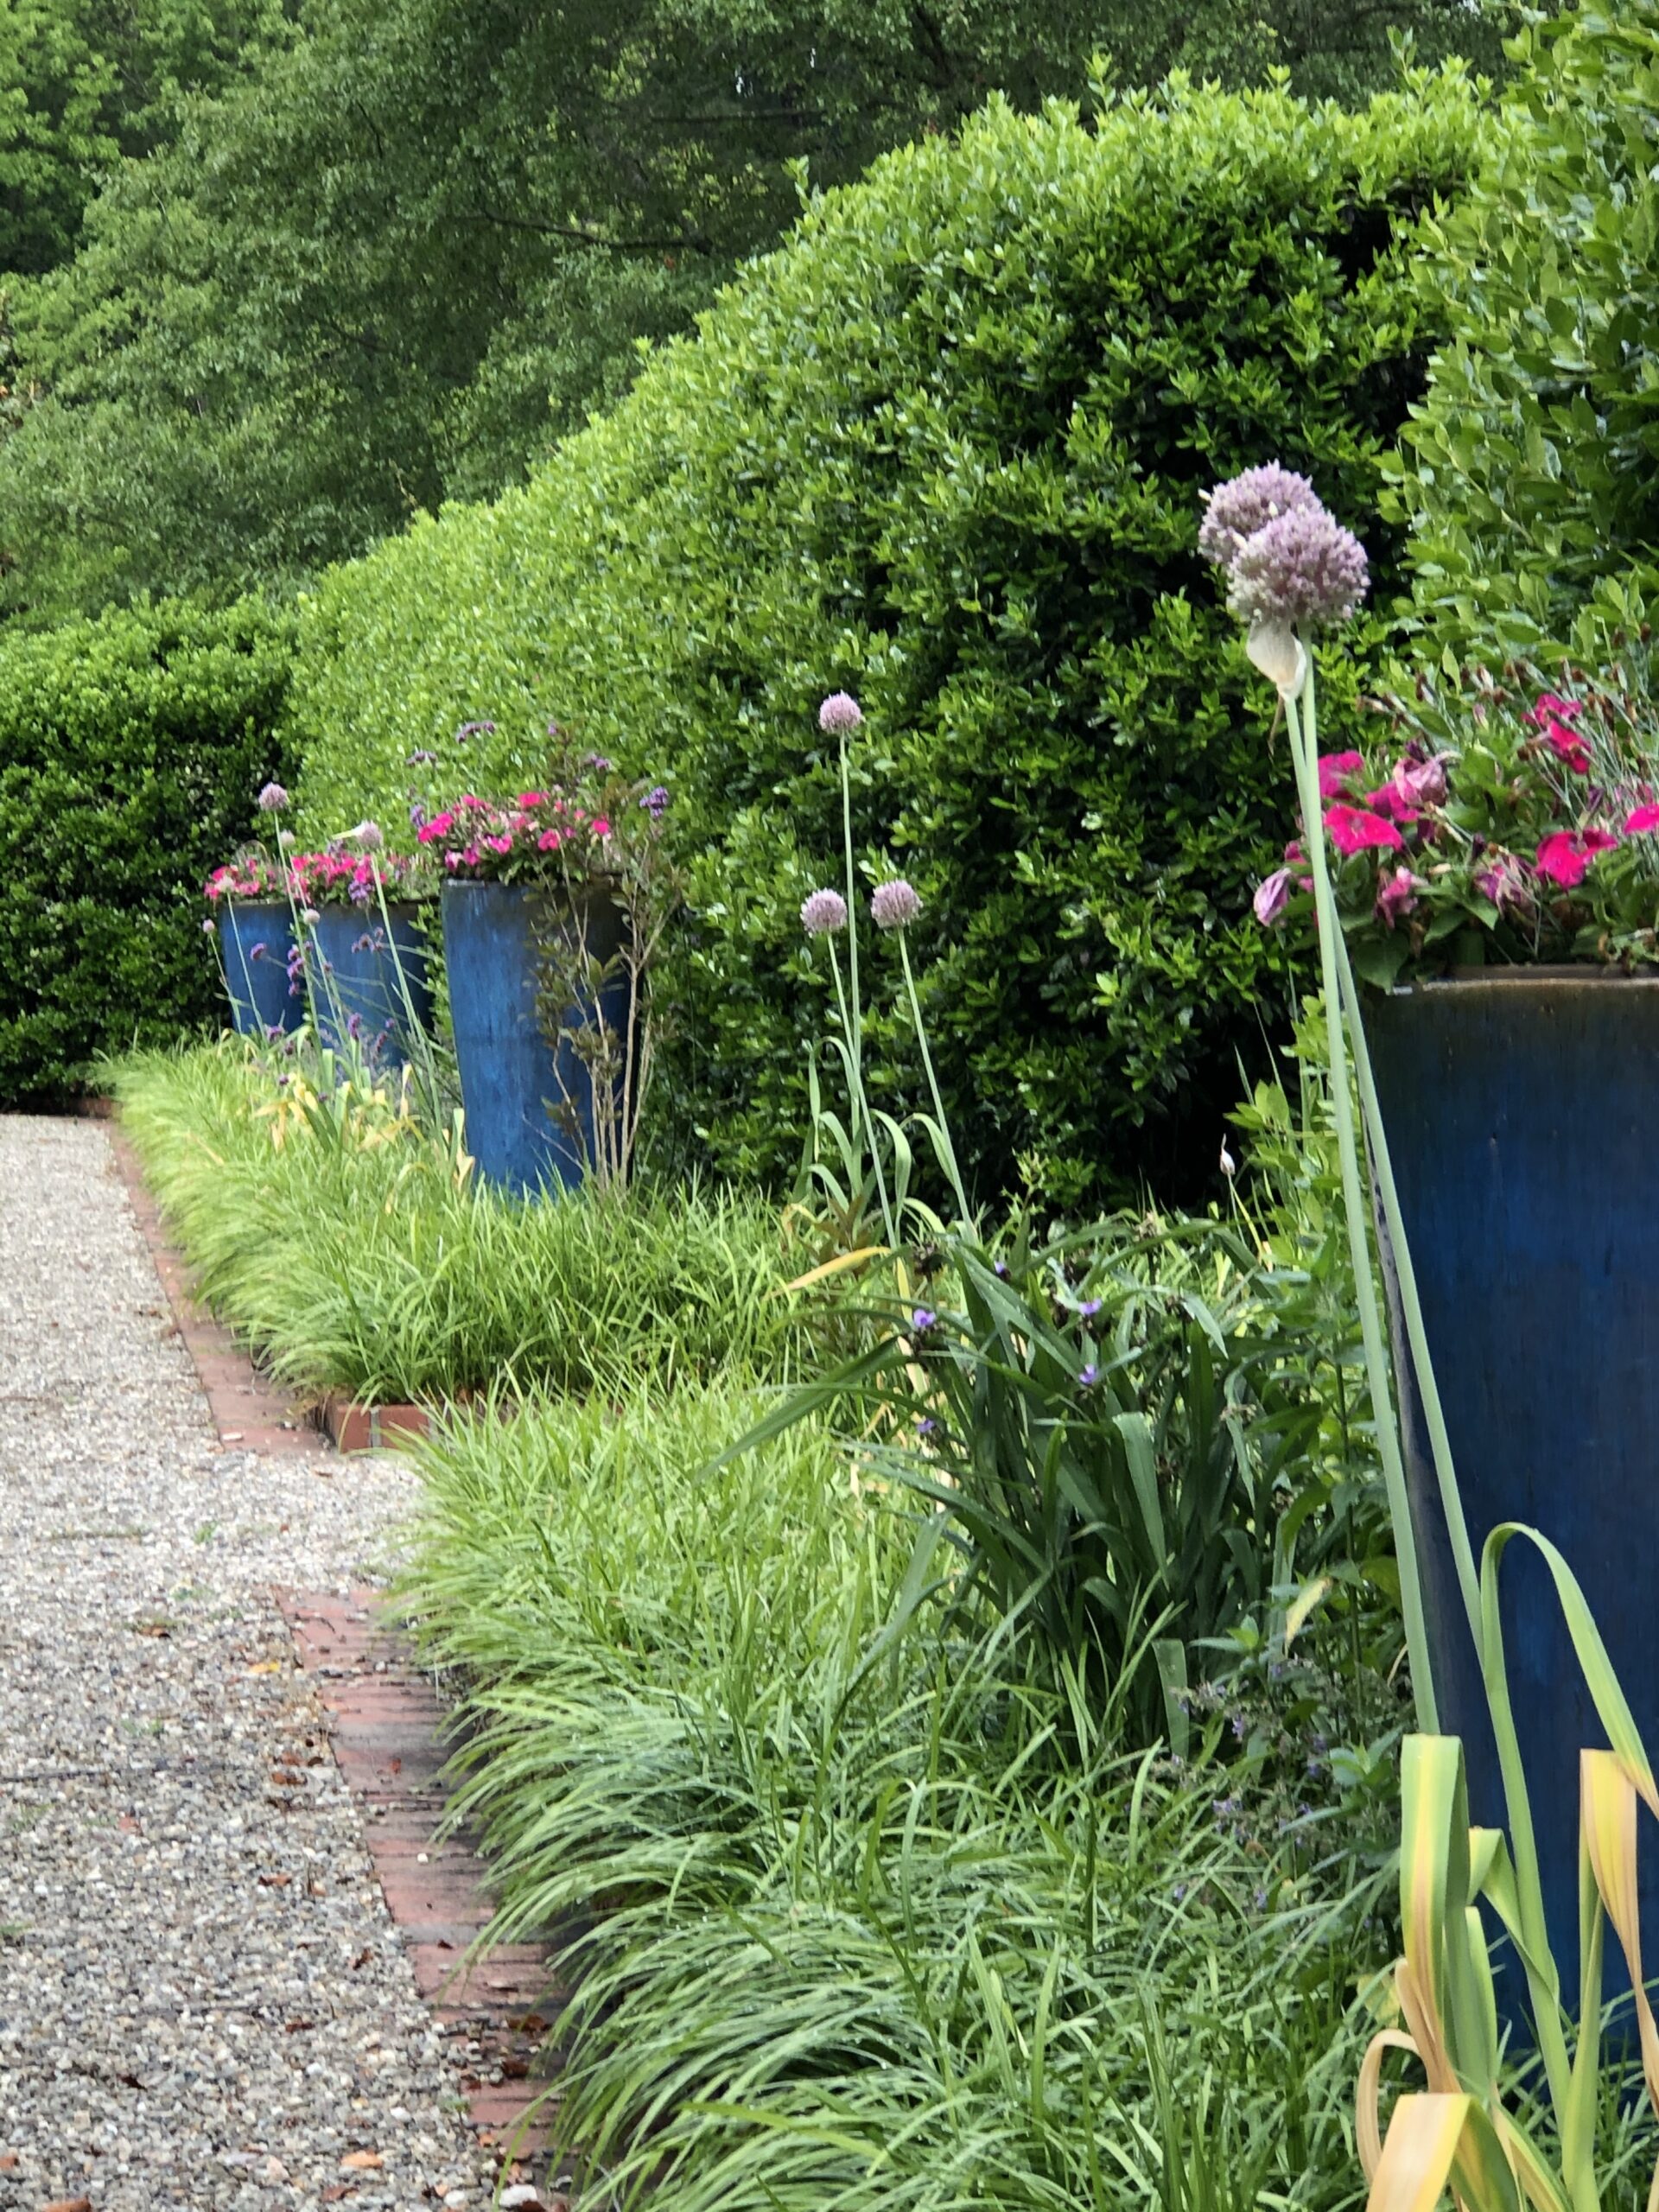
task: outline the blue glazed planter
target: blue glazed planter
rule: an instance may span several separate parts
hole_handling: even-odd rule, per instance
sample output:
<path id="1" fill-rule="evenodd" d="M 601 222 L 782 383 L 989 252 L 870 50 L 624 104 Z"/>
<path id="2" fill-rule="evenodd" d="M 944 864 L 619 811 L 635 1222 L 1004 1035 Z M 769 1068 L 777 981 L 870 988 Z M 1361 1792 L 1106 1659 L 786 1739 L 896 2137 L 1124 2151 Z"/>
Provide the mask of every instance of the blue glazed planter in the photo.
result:
<path id="1" fill-rule="evenodd" d="M 326 1046 L 338 1051 L 346 1039 L 355 1042 L 377 1066 L 400 1068 L 407 1055 L 410 1006 L 420 1027 L 430 1028 L 431 1007 L 425 941 L 416 925 L 416 908 L 410 903 L 389 904 L 384 917 L 377 901 L 362 906 L 321 908 L 310 931 L 311 982 L 319 1039 Z"/>
<path id="2" fill-rule="evenodd" d="M 537 934 L 561 926 L 556 907 L 527 887 L 480 883 L 449 884 L 442 891 L 442 923 L 451 1016 L 465 1111 L 467 1146 L 486 1179 L 522 1194 L 581 1181 L 593 1129 L 594 1103 L 581 1061 L 567 1042 L 556 1052 L 537 1014 Z M 589 949 L 607 960 L 621 943 L 620 917 L 609 906 L 595 905 L 588 909 L 586 924 Z M 617 982 L 604 993 L 604 1016 L 618 1029 L 626 1022 L 628 1000 L 626 982 Z M 575 1103 L 581 1134 L 564 1126 L 562 1110 L 567 1090 Z"/>
<path id="3" fill-rule="evenodd" d="M 297 1029 L 305 1017 L 304 993 L 291 994 L 288 963 L 294 942 L 290 912 L 285 901 L 224 901 L 216 917 L 221 960 L 237 1033 L 260 1038 Z"/>
<path id="4" fill-rule="evenodd" d="M 1503 1520 L 1533 1524 L 1558 1546 L 1585 1590 L 1650 1755 L 1659 1755 L 1659 1608 L 1653 1589 L 1659 1541 L 1659 984 L 1588 970 L 1519 970 L 1420 987 L 1373 1001 L 1366 1017 L 1382 1114 L 1476 1561 L 1490 1529 Z M 1504 1648 L 1537 1839 L 1549 1935 L 1568 1999 L 1578 1986 L 1577 1852 L 1580 1748 L 1605 1745 L 1545 1566 L 1533 1548 L 1516 1539 L 1504 1554 L 1500 1580 Z M 1425 1602 L 1443 1730 L 1465 1740 L 1472 1821 L 1508 1826 L 1479 1669 L 1453 1569 L 1420 1403 L 1395 1318 L 1396 1364 L 1402 1374 L 1408 1483 L 1424 1558 Z M 1659 1926 L 1659 1852 L 1648 1821 L 1638 1826 L 1643 1927 Z M 1504 1973 L 1504 2010 L 1516 2019 L 1525 1984 L 1517 1961 Z M 1608 1988 L 1624 1982 L 1610 1932 Z"/>

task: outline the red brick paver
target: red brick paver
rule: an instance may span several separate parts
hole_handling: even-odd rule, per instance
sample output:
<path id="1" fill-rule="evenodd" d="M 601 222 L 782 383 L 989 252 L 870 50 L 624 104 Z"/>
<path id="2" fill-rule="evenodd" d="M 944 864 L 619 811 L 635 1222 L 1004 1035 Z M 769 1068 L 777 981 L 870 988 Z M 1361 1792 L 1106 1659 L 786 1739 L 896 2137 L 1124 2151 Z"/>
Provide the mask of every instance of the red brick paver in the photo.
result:
<path id="1" fill-rule="evenodd" d="M 441 1777 L 444 1712 L 430 1683 L 410 1664 L 406 1641 L 382 1618 L 380 1593 L 365 1588 L 344 1598 L 331 1594 L 281 1594 L 302 1668 L 315 1679 L 319 1700 L 329 1715 L 335 1757 L 343 1777 L 363 1806 L 365 1840 L 392 1917 L 410 1949 L 417 1986 L 452 2035 L 473 2126 L 504 2159 L 546 2164 L 553 2110 L 544 2085 L 537 2090 L 527 2077 L 563 2003 L 550 1955 L 539 1946 L 507 1944 L 469 1958 L 468 1949 L 492 1912 L 485 1866 L 466 1834 L 436 1837 L 447 1800 Z"/>
<path id="2" fill-rule="evenodd" d="M 328 1446 L 288 1398 L 254 1367 L 233 1336 L 195 1301 L 188 1267 L 167 1238 L 158 1209 L 147 1187 L 136 1149 L 117 1120 L 108 1122 L 107 1137 L 138 1227 L 166 1295 L 175 1328 L 193 1361 L 222 1443 L 256 1451 L 328 1459 Z"/>

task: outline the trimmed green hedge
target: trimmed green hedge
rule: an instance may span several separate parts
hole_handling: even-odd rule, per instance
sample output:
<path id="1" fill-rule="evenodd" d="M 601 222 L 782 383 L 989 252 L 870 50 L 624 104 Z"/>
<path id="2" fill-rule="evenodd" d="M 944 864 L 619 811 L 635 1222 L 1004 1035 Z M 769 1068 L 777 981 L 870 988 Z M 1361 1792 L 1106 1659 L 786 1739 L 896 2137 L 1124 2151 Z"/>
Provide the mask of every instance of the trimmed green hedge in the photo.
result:
<path id="1" fill-rule="evenodd" d="M 1414 594 L 1436 641 L 1461 653 L 1535 654 L 1563 641 L 1579 623 L 1581 651 L 1593 654 L 1596 629 L 1642 619 L 1642 595 L 1659 598 L 1659 391 L 1654 378 L 1654 331 L 1659 321 L 1659 183 L 1655 175 L 1654 115 L 1659 108 L 1659 0 L 1580 0 L 1582 4 L 1525 31 L 1489 159 L 1464 203 L 1429 232 L 1426 275 L 1450 315 L 1452 341 L 1434 359 L 1427 397 L 1406 432 L 1390 512 L 1411 523 Z"/>
<path id="2" fill-rule="evenodd" d="M 663 349 L 617 412 L 567 442 L 527 487 L 489 508 L 455 508 L 327 576 L 305 609 L 299 700 L 307 830 L 335 830 L 370 809 L 399 821 L 416 785 L 436 797 L 532 776 L 549 714 L 672 785 L 683 841 L 696 860 L 696 914 L 674 963 L 682 1018 L 658 1103 L 675 1136 L 728 1170 L 780 1173 L 797 1157 L 804 1112 L 804 1040 L 825 1026 L 825 981 L 798 937 L 798 902 L 835 869 L 839 806 L 814 711 L 827 690 L 854 690 L 869 717 L 857 762 L 856 830 L 868 868 L 901 867 L 927 901 L 917 944 L 946 1096 L 982 1189 L 1023 1168 L 1062 1205 L 1120 1196 L 1143 1179 L 1180 1198 L 1210 1177 L 1238 1066 L 1287 1003 L 1282 947 L 1249 917 L 1250 889 L 1282 840 L 1288 776 L 1264 698 L 1194 547 L 1204 486 L 1268 456 L 1311 471 L 1332 508 L 1368 536 L 1383 601 L 1398 582 L 1399 540 L 1376 520 L 1381 468 L 1440 332 L 1408 268 L 1421 211 L 1461 188 L 1481 139 L 1475 99 L 1458 74 L 1421 78 L 1357 116 L 1271 91 L 1238 97 L 1176 85 L 1117 105 L 1090 130 L 1058 108 L 1032 120 L 995 103 L 961 132 L 885 158 L 862 184 L 812 202 L 794 238 L 726 293 L 691 340 Z M 1333 734 L 1349 719 L 1371 626 L 1357 653 L 1332 655 L 1324 692 Z M 888 1082 L 918 1091 L 906 1030 L 894 1019 L 873 1029 Z M 484 717 L 497 726 L 454 747 L 455 726 Z"/>
<path id="3" fill-rule="evenodd" d="M 290 769 L 282 725 L 291 661 L 292 621 L 248 601 L 220 612 L 168 602 L 35 633 L 0 634 L 0 1107 L 55 1101 L 76 1090 L 98 1052 L 168 1040 L 224 1015 L 217 966 L 201 932 L 203 882 L 210 869 L 252 833 L 257 789 Z"/>

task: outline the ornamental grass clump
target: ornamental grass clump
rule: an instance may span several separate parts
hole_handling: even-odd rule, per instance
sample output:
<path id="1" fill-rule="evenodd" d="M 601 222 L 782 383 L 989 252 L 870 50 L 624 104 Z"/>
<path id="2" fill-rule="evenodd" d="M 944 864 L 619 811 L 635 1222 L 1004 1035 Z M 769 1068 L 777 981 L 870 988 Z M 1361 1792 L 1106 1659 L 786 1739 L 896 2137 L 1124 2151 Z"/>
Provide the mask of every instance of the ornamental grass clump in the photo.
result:
<path id="1" fill-rule="evenodd" d="M 1572 905 L 1593 868 L 1639 830 L 1653 796 L 1603 736 L 1616 720 L 1558 693 L 1484 699 L 1468 751 L 1409 739 L 1376 784 L 1363 754 L 1319 757 L 1313 633 L 1351 613 L 1364 570 L 1338 524 L 1300 507 L 1244 539 L 1228 561 L 1230 602 L 1248 620 L 1250 658 L 1275 681 L 1287 727 L 1305 837 L 1257 893 L 1258 917 L 1281 921 L 1292 897 L 1312 892 L 1348 1230 L 1371 1395 L 1391 1506 L 1419 1731 L 1403 1747 L 1401 1892 L 1404 1952 L 1393 1982 L 1402 2024 L 1376 2037 L 1360 2073 L 1357 2139 L 1372 2212 L 1427 2212 L 1448 2188 L 1465 2212 L 1595 2212 L 1605 2202 L 1596 2134 L 1601 2118 L 1604 1928 L 1611 1922 L 1631 1979 L 1644 2086 L 1659 2109 L 1659 2034 L 1643 1981 L 1637 1882 L 1637 1803 L 1659 1813 L 1659 1789 L 1581 1588 L 1559 1550 L 1535 1530 L 1507 1522 L 1491 1530 L 1476 1571 L 1378 1103 L 1344 924 L 1399 943 L 1413 931 L 1424 955 L 1466 925 L 1514 931 L 1548 899 L 1559 931 L 1577 931 Z M 1585 1749 L 1580 1760 L 1580 1981 L 1574 2022 L 1549 1943 L 1532 1815 L 1505 1661 L 1497 1580 L 1505 1548 L 1518 1536 L 1543 1556 L 1609 1750 Z M 1351 1045 L 1373 1173 L 1459 1588 L 1482 1671 L 1503 1780 L 1509 1835 L 1469 1825 L 1461 1742 L 1438 1732 L 1414 1538 L 1376 1303 L 1348 1073 Z M 1477 1897 L 1491 1910 L 1523 1977 L 1543 2084 L 1525 2115 L 1504 2071 L 1493 1964 Z M 1383 2138 L 1377 2113 L 1382 2067 L 1389 2051 L 1408 2053 L 1427 2075 L 1428 2091 L 1399 2095 Z M 1647 2199 L 1659 2203 L 1659 2168 Z"/>

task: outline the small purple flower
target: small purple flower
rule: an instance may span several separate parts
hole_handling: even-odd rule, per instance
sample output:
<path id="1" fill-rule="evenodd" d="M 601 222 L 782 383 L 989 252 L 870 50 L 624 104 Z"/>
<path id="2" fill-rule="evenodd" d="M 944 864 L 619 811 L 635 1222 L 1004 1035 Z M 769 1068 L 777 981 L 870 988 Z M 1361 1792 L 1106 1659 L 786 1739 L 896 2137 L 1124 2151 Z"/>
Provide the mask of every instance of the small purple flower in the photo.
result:
<path id="1" fill-rule="evenodd" d="M 912 1312 L 911 1321 L 913 1334 L 919 1337 L 931 1332 L 938 1326 L 938 1316 L 934 1310 L 918 1306 Z"/>
<path id="2" fill-rule="evenodd" d="M 493 734 L 496 727 L 493 721 L 474 721 L 461 725 L 455 733 L 455 741 L 459 744 L 464 744 L 474 735 L 480 734 Z M 556 726 L 550 725 L 550 734 L 556 734 Z"/>
<path id="3" fill-rule="evenodd" d="M 360 1013 L 353 1010 L 348 1016 L 346 1027 L 348 1036 L 354 1041 L 361 1038 L 364 1027 L 363 1018 Z"/>
<path id="4" fill-rule="evenodd" d="M 804 931 L 810 937 L 839 932 L 847 927 L 849 911 L 843 896 L 833 889 L 825 887 L 813 891 L 804 902 L 800 910 L 800 918 Z"/>
<path id="5" fill-rule="evenodd" d="M 821 704 L 818 714 L 819 728 L 826 735 L 848 736 L 862 726 L 863 716 L 856 700 L 845 691 L 836 691 L 825 698 Z"/>
<path id="6" fill-rule="evenodd" d="M 266 1024 L 264 1027 L 264 1033 L 268 1042 L 275 1042 L 283 1036 L 284 1033 L 281 1024 Z"/>
<path id="7" fill-rule="evenodd" d="M 435 763 L 438 756 L 435 752 L 425 749 L 417 749 L 407 756 L 406 766 L 431 765 Z"/>
<path id="8" fill-rule="evenodd" d="M 258 794 L 257 804 L 260 810 L 266 812 L 277 812 L 286 808 L 289 803 L 289 795 L 283 786 L 273 780 L 266 783 Z"/>
<path id="9" fill-rule="evenodd" d="M 409 820 L 411 827 L 418 830 L 424 826 L 428 819 L 428 811 L 423 803 L 417 798 L 410 804 L 408 810 Z"/>
<path id="10" fill-rule="evenodd" d="M 1007 1281 L 1009 1277 L 1009 1269 L 1007 1262 L 1001 1258 L 993 1262 L 993 1273 L 1000 1280 Z"/>
<path id="11" fill-rule="evenodd" d="M 919 1438 L 925 1438 L 933 1434 L 938 1427 L 935 1418 L 925 1415 L 917 1417 L 915 1423 L 916 1434 Z"/>
<path id="12" fill-rule="evenodd" d="M 249 948 L 249 959 L 253 960 L 260 960 L 267 957 L 269 948 L 265 941 L 261 940 L 256 943 Z"/>
<path id="13" fill-rule="evenodd" d="M 666 786 L 658 785 L 645 794 L 639 802 L 641 807 L 649 812 L 653 821 L 660 821 L 670 803 L 670 793 Z"/>
<path id="14" fill-rule="evenodd" d="M 361 954 L 368 952 L 375 949 L 374 936 L 369 932 L 365 932 L 354 941 L 352 948 L 353 954 Z"/>
<path id="15" fill-rule="evenodd" d="M 348 887 L 348 896 L 353 903 L 366 904 L 371 895 L 371 884 L 366 880 L 353 880 Z"/>
<path id="16" fill-rule="evenodd" d="M 597 753 L 590 753 L 584 756 L 582 765 L 597 774 L 608 774 L 613 770 L 614 763 L 610 758 Z"/>
<path id="17" fill-rule="evenodd" d="M 1266 877 L 1257 887 L 1252 904 L 1255 918 L 1264 928 L 1276 925 L 1282 918 L 1288 906 L 1293 877 L 1292 869 L 1287 867 L 1281 867 Z"/>
<path id="18" fill-rule="evenodd" d="M 1187 1894 L 1187 1885 L 1182 1881 L 1173 1885 L 1170 1894 L 1173 1904 L 1179 1904 L 1184 1901 Z"/>
<path id="19" fill-rule="evenodd" d="M 1099 1367 L 1095 1362 L 1086 1363 L 1080 1370 L 1077 1380 L 1079 1387 L 1085 1390 L 1094 1388 L 1099 1381 Z"/>
<path id="20" fill-rule="evenodd" d="M 1203 558 L 1222 567 L 1230 567 L 1244 543 L 1269 522 L 1294 510 L 1317 508 L 1320 504 L 1310 480 L 1274 462 L 1247 470 L 1204 494 L 1205 512 L 1198 538 L 1198 550 Z"/>
<path id="21" fill-rule="evenodd" d="M 1339 625 L 1350 620 L 1370 586 L 1366 554 L 1357 537 L 1318 505 L 1294 509 L 1267 523 L 1244 543 L 1231 566 L 1228 603 L 1241 618 L 1253 625 L 1283 625 L 1302 628 Z"/>
<path id="22" fill-rule="evenodd" d="M 1081 1301 L 1077 1310 L 1080 1316 L 1085 1319 L 1091 1319 L 1100 1312 L 1102 1307 L 1102 1300 L 1098 1298 L 1089 1298 Z"/>
<path id="23" fill-rule="evenodd" d="M 893 879 L 877 887 L 872 895 L 870 910 L 872 918 L 877 926 L 885 931 L 900 930 L 915 922 L 922 910 L 922 902 L 912 887 L 905 879 Z"/>

